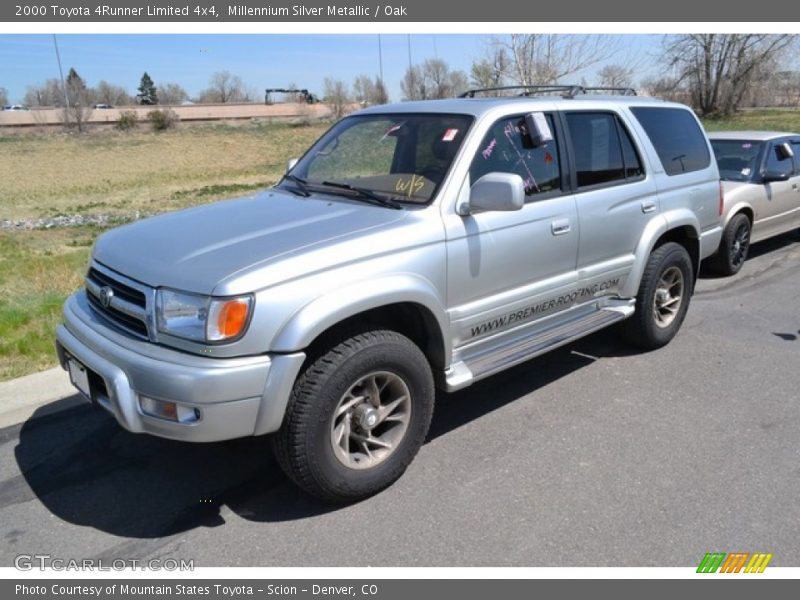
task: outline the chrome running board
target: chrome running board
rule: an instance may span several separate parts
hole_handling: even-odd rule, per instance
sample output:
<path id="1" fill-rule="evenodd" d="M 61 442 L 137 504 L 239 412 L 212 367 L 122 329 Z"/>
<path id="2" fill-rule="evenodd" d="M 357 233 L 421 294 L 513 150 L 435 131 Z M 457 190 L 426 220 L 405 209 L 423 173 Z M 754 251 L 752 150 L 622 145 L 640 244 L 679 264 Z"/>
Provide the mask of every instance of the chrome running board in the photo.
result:
<path id="1" fill-rule="evenodd" d="M 566 321 L 561 320 L 546 328 L 538 328 L 531 332 L 528 327 L 522 331 L 504 336 L 495 344 L 488 347 L 483 344 L 473 350 L 465 349 L 458 358 L 444 374 L 444 388 L 448 391 L 454 391 L 468 386 L 477 381 L 581 338 L 631 316 L 634 311 L 634 300 L 617 300 L 587 314 Z"/>

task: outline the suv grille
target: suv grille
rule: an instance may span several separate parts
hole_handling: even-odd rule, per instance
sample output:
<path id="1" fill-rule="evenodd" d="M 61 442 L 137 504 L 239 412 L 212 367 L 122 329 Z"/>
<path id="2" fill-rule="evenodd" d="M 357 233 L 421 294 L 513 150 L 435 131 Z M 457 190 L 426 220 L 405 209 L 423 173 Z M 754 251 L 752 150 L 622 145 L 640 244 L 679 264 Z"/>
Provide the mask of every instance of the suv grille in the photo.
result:
<path id="1" fill-rule="evenodd" d="M 88 301 L 93 309 L 104 318 L 119 327 L 142 338 L 148 339 L 147 316 L 147 304 L 146 295 L 143 291 L 130 286 L 107 274 L 93 267 L 89 271 L 85 281 Z"/>

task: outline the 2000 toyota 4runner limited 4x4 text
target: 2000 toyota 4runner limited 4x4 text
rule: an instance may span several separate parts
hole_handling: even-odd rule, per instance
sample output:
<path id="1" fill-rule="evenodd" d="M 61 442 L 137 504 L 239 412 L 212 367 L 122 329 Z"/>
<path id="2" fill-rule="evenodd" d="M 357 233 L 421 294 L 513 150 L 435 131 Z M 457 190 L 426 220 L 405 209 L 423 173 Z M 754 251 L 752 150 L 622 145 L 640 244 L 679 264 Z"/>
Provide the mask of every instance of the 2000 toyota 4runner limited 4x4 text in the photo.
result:
<path id="1" fill-rule="evenodd" d="M 56 337 L 60 360 L 77 387 L 129 430 L 180 440 L 204 442 L 271 433 L 276 457 L 290 478 L 310 493 L 329 500 L 355 500 L 380 491 L 402 474 L 424 442 L 433 411 L 435 387 L 456 390 L 619 321 L 621 333 L 641 348 L 652 349 L 668 343 L 684 321 L 700 261 L 718 249 L 721 240 L 719 175 L 708 140 L 694 114 L 684 105 L 620 94 L 602 96 L 575 85 L 556 89 L 559 95 L 542 96 L 538 88 L 523 88 L 519 97 L 467 97 L 372 107 L 337 122 L 292 166 L 276 187 L 249 196 L 150 218 L 112 230 L 97 239 L 83 288 L 68 299 Z"/>

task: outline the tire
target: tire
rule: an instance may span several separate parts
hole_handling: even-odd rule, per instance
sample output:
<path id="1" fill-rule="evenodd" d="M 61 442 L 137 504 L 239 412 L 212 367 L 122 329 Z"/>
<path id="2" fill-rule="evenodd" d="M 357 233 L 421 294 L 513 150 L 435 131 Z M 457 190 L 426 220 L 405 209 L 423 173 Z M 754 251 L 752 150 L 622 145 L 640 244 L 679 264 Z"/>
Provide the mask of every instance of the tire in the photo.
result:
<path id="1" fill-rule="evenodd" d="M 751 227 L 750 221 L 745 214 L 739 213 L 730 220 L 723 233 L 719 248 L 713 260 L 713 269 L 720 274 L 728 276 L 738 273 L 746 260 L 750 245 Z"/>
<path id="2" fill-rule="evenodd" d="M 631 317 L 622 323 L 622 330 L 626 338 L 634 345 L 645 350 L 657 349 L 669 343 L 677 333 L 684 319 L 688 308 L 694 281 L 692 260 L 684 247 L 674 242 L 668 242 L 657 248 L 651 253 L 644 271 L 635 303 L 635 312 Z"/>
<path id="3" fill-rule="evenodd" d="M 273 451 L 282 469 L 296 484 L 315 497 L 332 502 L 351 502 L 376 494 L 396 481 L 406 470 L 425 440 L 433 412 L 435 392 L 431 368 L 421 350 L 406 337 L 390 330 L 368 330 L 339 341 L 310 362 L 298 378 L 293 388 L 281 428 L 272 438 Z"/>

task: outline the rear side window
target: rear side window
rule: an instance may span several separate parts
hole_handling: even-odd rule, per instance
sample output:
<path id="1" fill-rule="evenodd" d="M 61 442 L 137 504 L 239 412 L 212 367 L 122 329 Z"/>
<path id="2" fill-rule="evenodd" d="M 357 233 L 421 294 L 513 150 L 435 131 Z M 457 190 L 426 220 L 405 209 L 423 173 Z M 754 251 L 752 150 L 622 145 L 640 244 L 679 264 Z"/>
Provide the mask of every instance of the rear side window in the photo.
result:
<path id="1" fill-rule="evenodd" d="M 800 141 L 792 141 L 792 148 L 794 152 L 795 170 L 795 175 L 800 175 Z"/>
<path id="2" fill-rule="evenodd" d="M 676 108 L 639 107 L 630 109 L 652 141 L 666 174 L 671 176 L 704 169 L 708 167 L 711 159 L 705 136 L 694 116 L 688 110 Z"/>
<path id="3" fill-rule="evenodd" d="M 574 155 L 577 185 L 582 188 L 615 182 L 623 182 L 627 179 L 640 177 L 643 173 L 641 164 L 626 130 L 622 126 L 615 115 L 608 113 L 570 112 L 565 114 Z"/>

